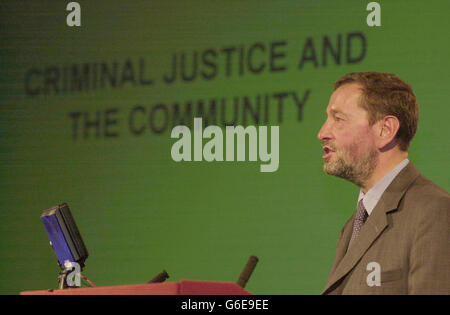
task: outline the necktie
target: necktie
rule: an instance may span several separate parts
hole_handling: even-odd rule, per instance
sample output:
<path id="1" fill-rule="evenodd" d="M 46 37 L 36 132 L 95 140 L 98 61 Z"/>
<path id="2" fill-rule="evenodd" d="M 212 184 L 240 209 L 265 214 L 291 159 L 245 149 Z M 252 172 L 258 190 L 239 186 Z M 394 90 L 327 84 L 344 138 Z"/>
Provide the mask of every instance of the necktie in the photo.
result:
<path id="1" fill-rule="evenodd" d="M 349 248 L 358 235 L 361 228 L 367 219 L 368 218 L 368 214 L 365 208 L 363 203 L 363 199 L 361 199 L 358 203 L 357 208 L 357 212 L 355 216 L 352 235 L 351 238 L 349 245 Z"/>

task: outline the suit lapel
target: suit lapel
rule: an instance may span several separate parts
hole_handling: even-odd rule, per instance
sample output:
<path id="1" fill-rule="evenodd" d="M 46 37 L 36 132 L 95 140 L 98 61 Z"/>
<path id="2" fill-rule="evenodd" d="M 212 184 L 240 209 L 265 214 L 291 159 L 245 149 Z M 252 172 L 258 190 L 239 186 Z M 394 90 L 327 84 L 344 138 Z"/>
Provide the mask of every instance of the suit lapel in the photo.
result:
<path id="1" fill-rule="evenodd" d="M 346 227 L 336 253 L 336 258 L 341 257 L 340 262 L 335 261 L 333 268 L 323 293 L 327 293 L 330 288 L 351 271 L 371 245 L 388 226 L 387 213 L 396 210 L 401 199 L 409 186 L 414 180 L 420 174 L 410 161 L 407 166 L 403 169 L 388 187 L 373 210 L 371 214 L 361 229 L 358 236 L 346 253 L 344 252 L 347 248 L 352 231 L 353 221 L 349 224 Z"/>
<path id="2" fill-rule="evenodd" d="M 344 227 L 338 242 L 336 250 L 334 263 L 331 269 L 330 276 L 332 275 L 343 258 L 345 256 L 347 249 L 352 233 L 352 231 L 353 223 L 355 215 L 354 213 L 350 219 L 349 219 Z"/>
<path id="3" fill-rule="evenodd" d="M 344 276 L 354 267 L 363 255 L 375 240 L 387 226 L 387 221 L 385 213 L 380 211 L 375 212 L 375 209 L 380 207 L 377 206 L 361 229 L 357 238 L 352 244 L 352 245 L 345 254 L 328 281 L 325 291 L 336 282 L 340 280 Z M 349 233 L 350 235 L 352 231 L 351 228 Z M 348 240 L 345 245 L 348 246 Z"/>

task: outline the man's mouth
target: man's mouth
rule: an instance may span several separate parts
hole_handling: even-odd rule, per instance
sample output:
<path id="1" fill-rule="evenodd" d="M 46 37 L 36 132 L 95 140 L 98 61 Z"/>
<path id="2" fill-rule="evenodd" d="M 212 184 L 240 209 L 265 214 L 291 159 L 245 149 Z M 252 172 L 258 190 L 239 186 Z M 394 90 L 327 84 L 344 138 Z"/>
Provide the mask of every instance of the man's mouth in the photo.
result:
<path id="1" fill-rule="evenodd" d="M 322 157 L 324 159 L 326 159 L 330 157 L 333 152 L 336 152 L 333 150 L 328 146 L 323 146 L 324 153 Z"/>

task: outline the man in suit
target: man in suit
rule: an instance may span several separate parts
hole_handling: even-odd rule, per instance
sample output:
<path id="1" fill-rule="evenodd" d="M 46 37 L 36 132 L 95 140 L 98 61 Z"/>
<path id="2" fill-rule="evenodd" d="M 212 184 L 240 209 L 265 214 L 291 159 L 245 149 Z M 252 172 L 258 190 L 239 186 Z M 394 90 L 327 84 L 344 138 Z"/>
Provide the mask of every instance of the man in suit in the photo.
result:
<path id="1" fill-rule="evenodd" d="M 450 194 L 420 174 L 408 158 L 408 147 L 416 131 L 418 122 L 418 105 L 411 87 L 396 75 L 372 72 L 350 73 L 336 81 L 326 112 L 327 119 L 317 135 L 324 148 L 324 171 L 328 174 L 347 179 L 360 187 L 356 213 L 351 217 L 342 230 L 338 241 L 334 262 L 323 294 L 450 294 Z"/>

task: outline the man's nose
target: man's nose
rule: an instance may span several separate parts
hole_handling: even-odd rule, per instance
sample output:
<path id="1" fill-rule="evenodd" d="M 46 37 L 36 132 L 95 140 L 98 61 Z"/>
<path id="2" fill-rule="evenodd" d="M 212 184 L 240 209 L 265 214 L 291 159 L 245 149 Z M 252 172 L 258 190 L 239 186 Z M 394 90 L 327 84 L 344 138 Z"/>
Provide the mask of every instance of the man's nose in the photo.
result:
<path id="1" fill-rule="evenodd" d="M 329 126 L 327 122 L 329 121 L 327 120 L 322 126 L 317 135 L 317 138 L 322 142 L 327 140 L 331 138 L 330 133 Z"/>

